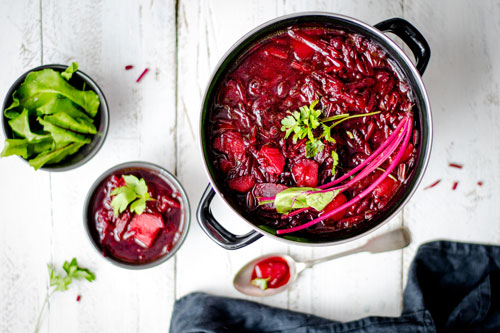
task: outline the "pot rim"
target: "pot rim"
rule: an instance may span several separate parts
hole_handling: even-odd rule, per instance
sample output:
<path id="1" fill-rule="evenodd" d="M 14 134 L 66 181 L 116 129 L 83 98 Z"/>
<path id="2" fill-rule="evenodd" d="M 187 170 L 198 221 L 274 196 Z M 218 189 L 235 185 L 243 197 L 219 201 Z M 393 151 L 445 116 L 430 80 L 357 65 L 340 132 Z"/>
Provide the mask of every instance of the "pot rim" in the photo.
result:
<path id="1" fill-rule="evenodd" d="M 204 170 L 208 177 L 211 186 L 218 196 L 224 201 L 226 205 L 255 231 L 263 235 L 290 245 L 298 245 L 310 247 L 320 247 L 344 244 L 361 238 L 373 232 L 386 224 L 399 214 L 414 194 L 421 182 L 427 168 L 431 153 L 433 137 L 433 126 L 431 108 L 427 92 L 420 74 L 413 63 L 408 56 L 394 41 L 381 31 L 374 27 L 360 20 L 341 14 L 319 11 L 305 11 L 284 15 L 265 22 L 252 29 L 236 41 L 224 54 L 220 59 L 214 68 L 210 77 L 202 99 L 201 111 L 199 119 L 199 141 L 202 157 Z M 421 147 L 421 151 L 422 167 L 415 176 L 414 184 L 405 197 L 399 204 L 398 208 L 381 222 L 365 231 L 357 235 L 343 239 L 317 243 L 313 243 L 301 242 L 284 238 L 268 232 L 258 227 L 239 213 L 226 199 L 225 195 L 220 191 L 213 178 L 208 167 L 204 152 L 202 119 L 203 121 L 204 108 L 211 85 L 224 62 L 240 45 L 259 31 L 278 22 L 293 18 L 307 17 L 310 16 L 322 16 L 349 21 L 376 35 L 385 42 L 384 47 L 389 48 L 399 55 L 408 67 L 412 75 L 416 82 L 415 88 L 420 90 L 422 97 L 422 101 L 425 106 L 421 111 L 422 115 L 425 113 L 428 120 L 427 128 L 428 132 L 428 136 L 426 145 Z"/>
<path id="2" fill-rule="evenodd" d="M 174 175 L 164 168 L 154 163 L 142 161 L 131 161 L 118 164 L 104 171 L 90 186 L 85 199 L 83 207 L 83 222 L 85 231 L 89 241 L 100 256 L 109 262 L 118 267 L 134 270 L 139 270 L 151 268 L 159 265 L 165 262 L 176 254 L 184 242 L 189 231 L 191 218 L 191 212 L 189 199 L 185 190 L 180 182 Z M 127 168 L 142 168 L 156 173 L 161 177 L 166 178 L 181 195 L 184 213 L 183 215 L 184 221 L 184 228 L 179 239 L 170 252 L 155 260 L 144 264 L 134 264 L 121 261 L 110 256 L 103 256 L 102 251 L 91 233 L 89 223 L 93 217 L 88 215 L 89 209 L 93 202 L 92 199 L 100 184 L 108 177 L 117 171 L 122 170 Z"/>

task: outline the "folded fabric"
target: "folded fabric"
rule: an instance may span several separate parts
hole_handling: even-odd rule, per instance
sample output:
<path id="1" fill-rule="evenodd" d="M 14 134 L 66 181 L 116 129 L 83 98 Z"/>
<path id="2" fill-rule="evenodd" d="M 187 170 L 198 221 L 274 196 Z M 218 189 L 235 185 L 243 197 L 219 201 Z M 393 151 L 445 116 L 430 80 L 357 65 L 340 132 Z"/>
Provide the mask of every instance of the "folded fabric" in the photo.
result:
<path id="1" fill-rule="evenodd" d="M 330 332 L 490 332 L 500 332 L 500 247 L 485 245 L 439 241 L 425 244 L 420 247 L 410 268 L 407 286 L 405 290 L 403 312 L 400 317 L 369 317 L 345 323 L 337 322 L 315 316 L 267 306 L 253 302 L 199 293 L 189 294 L 176 302 L 172 316 L 170 332 L 199 332 L 208 333 L 231 332 L 281 332 L 294 333 L 305 332 L 309 333 Z"/>

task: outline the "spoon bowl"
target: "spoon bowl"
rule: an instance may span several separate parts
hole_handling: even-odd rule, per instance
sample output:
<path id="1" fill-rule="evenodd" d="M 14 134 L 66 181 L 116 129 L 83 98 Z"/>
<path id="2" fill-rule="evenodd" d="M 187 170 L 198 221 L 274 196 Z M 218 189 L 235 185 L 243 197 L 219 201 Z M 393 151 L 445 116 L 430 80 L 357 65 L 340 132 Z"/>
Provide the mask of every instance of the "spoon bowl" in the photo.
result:
<path id="1" fill-rule="evenodd" d="M 249 262 L 240 269 L 233 280 L 234 287 L 240 292 L 248 296 L 261 297 L 271 296 L 279 293 L 290 287 L 295 281 L 300 273 L 305 269 L 317 264 L 353 254 L 363 252 L 378 253 L 391 251 L 401 249 L 409 245 L 411 241 L 411 237 L 408 229 L 403 227 L 380 235 L 369 240 L 362 246 L 340 253 L 331 255 L 326 257 L 308 261 L 299 262 L 290 256 L 278 253 L 268 254 L 257 258 Z M 280 257 L 287 261 L 290 277 L 287 283 L 277 288 L 268 288 L 264 290 L 251 284 L 251 279 L 252 273 L 256 264 L 271 257 Z"/>

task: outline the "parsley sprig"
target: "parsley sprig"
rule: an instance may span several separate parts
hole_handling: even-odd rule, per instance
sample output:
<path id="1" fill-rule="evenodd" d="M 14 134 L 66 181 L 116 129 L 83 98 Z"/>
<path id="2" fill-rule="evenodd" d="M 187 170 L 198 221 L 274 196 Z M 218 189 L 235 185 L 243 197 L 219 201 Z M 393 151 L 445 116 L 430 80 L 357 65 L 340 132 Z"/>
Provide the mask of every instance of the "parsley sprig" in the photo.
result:
<path id="1" fill-rule="evenodd" d="M 322 139 L 332 143 L 336 142 L 334 138 L 331 135 L 331 129 L 343 122 L 350 119 L 374 115 L 380 113 L 380 111 L 362 114 L 351 115 L 347 113 L 330 117 L 320 120 L 319 118 L 322 113 L 322 110 L 315 110 L 315 106 L 318 104 L 318 100 L 314 100 L 309 106 L 303 106 L 299 108 L 299 111 L 287 112 L 290 114 L 281 120 L 282 125 L 281 130 L 285 132 L 285 139 L 289 137 L 293 132 L 293 143 L 297 143 L 298 140 L 308 138 L 306 145 L 306 158 L 312 158 L 324 149 L 324 144 Z M 320 126 L 321 125 L 323 131 L 319 137 L 315 137 L 314 130 Z M 329 126 L 325 124 L 332 121 L 336 121 Z"/>
<path id="2" fill-rule="evenodd" d="M 69 262 L 65 261 L 62 267 L 65 273 L 64 275 L 58 273 L 52 265 L 47 265 L 48 269 L 49 277 L 49 287 L 43 304 L 37 320 L 35 329 L 35 333 L 39 331 L 39 327 L 41 318 L 49 299 L 55 292 L 60 291 L 64 291 L 68 290 L 70 284 L 72 283 L 73 279 L 78 280 L 86 279 L 87 281 L 91 282 L 95 280 L 95 275 L 89 270 L 85 268 L 79 267 L 76 258 L 74 258 Z"/>
<path id="3" fill-rule="evenodd" d="M 143 213 L 146 207 L 146 201 L 151 200 L 155 200 L 150 197 L 146 183 L 143 178 L 139 179 L 133 175 L 123 175 L 122 177 L 125 182 L 126 186 L 117 187 L 109 194 L 115 197 L 110 201 L 114 211 L 114 215 L 117 216 L 127 209 L 130 203 L 130 211 L 139 215 Z"/>

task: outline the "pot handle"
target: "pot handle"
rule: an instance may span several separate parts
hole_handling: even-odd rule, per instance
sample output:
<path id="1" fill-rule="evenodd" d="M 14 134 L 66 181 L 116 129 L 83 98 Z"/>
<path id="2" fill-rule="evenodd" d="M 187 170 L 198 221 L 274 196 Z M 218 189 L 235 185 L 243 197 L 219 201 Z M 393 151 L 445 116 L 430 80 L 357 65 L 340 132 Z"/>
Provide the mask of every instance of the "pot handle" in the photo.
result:
<path id="1" fill-rule="evenodd" d="M 428 64 L 430 58 L 431 52 L 429 45 L 423 36 L 414 26 L 404 19 L 398 18 L 393 18 L 381 22 L 375 25 L 374 27 L 384 32 L 389 32 L 393 33 L 399 37 L 408 45 L 415 57 L 416 61 L 416 68 L 421 75 L 423 74 Z"/>
<path id="2" fill-rule="evenodd" d="M 217 222 L 212 213 L 210 207 L 210 205 L 216 193 L 209 184 L 203 194 L 198 207 L 196 216 L 199 224 L 203 231 L 217 244 L 227 250 L 235 250 L 246 246 L 261 238 L 263 235 L 254 230 L 244 235 L 234 235 Z"/>

